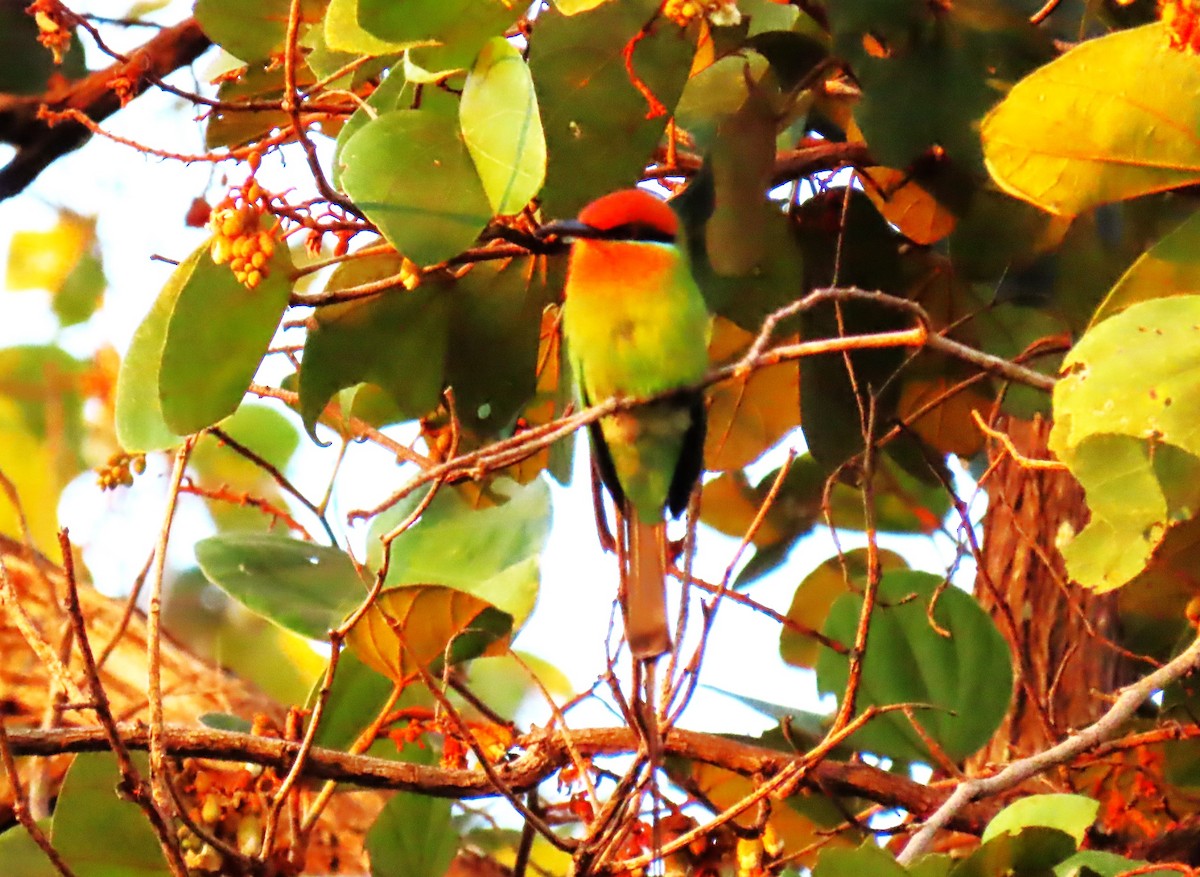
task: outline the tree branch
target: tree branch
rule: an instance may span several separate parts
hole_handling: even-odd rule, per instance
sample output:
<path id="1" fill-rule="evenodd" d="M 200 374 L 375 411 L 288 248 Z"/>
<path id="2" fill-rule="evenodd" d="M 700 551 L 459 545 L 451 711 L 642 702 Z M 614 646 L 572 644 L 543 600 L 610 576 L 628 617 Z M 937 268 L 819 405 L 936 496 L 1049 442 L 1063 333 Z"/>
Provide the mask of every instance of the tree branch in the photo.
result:
<path id="1" fill-rule="evenodd" d="M 80 79 L 64 91 L 29 97 L 0 95 L 0 140 L 17 146 L 17 153 L 0 171 L 0 201 L 21 192 L 55 160 L 83 145 L 92 136 L 84 125 L 69 120 L 54 125 L 41 117 L 43 108 L 52 112 L 77 110 L 96 123 L 107 118 L 144 91 L 157 79 L 191 63 L 212 44 L 192 17 L 179 24 L 162 30 L 129 56 L 128 61 L 120 61 Z"/>
<path id="2" fill-rule="evenodd" d="M 308 753 L 304 776 L 348 783 L 361 787 L 403 790 L 442 798 L 467 799 L 497 796 L 499 792 L 483 770 L 449 769 L 315 748 Z M 570 747 L 583 757 L 615 755 L 637 751 L 637 737 L 627 728 L 595 728 L 552 733 L 534 732 L 517 741 L 525 753 L 514 761 L 496 765 L 494 769 L 513 792 L 526 792 L 571 763 Z M 944 791 L 862 763 L 826 760 L 808 768 L 805 785 L 826 794 L 864 798 L 920 816 L 938 811 L 947 799 Z M 197 757 L 262 764 L 286 771 L 301 748 L 298 742 L 198 727 L 168 724 L 160 728 L 163 751 L 173 757 Z M 717 766 L 762 781 L 802 762 L 804 757 L 703 733 L 672 729 L 664 739 L 664 753 Z M 43 729 L 8 729 L 10 749 L 15 756 L 45 756 L 65 753 L 109 750 L 110 745 L 101 727 Z M 946 826 L 969 833 L 979 834 L 996 809 L 982 804 L 965 804 L 947 817 Z M 149 730 L 145 725 L 129 723 L 117 726 L 125 747 L 146 751 L 149 746 Z"/>
<path id="3" fill-rule="evenodd" d="M 1152 694 L 1200 667 L 1200 637 L 1183 652 L 1171 661 L 1124 689 L 1108 711 L 1094 723 L 1049 749 L 1011 763 L 994 776 L 968 780 L 960 784 L 912 838 L 898 857 L 900 864 L 907 865 L 929 848 L 938 831 L 951 826 L 964 807 L 981 798 L 1002 793 L 1037 775 L 1067 762 L 1115 736 L 1120 729 Z"/>

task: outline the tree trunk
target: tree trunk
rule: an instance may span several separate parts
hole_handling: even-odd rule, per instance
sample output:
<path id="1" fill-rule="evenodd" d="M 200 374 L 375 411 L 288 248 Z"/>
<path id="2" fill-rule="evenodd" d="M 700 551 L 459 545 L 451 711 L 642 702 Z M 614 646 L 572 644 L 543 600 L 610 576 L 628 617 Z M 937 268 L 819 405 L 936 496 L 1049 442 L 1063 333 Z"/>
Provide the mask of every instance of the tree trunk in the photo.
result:
<path id="1" fill-rule="evenodd" d="M 1115 593 L 1099 595 L 1069 582 L 1057 542 L 1061 532 L 1079 532 L 1089 519 L 1083 489 L 1067 470 L 1032 468 L 994 441 L 989 452 L 990 467 L 982 483 L 989 499 L 983 525 L 982 560 L 977 573 L 975 592 L 978 600 L 992 615 L 1012 650 L 1016 683 L 1011 709 L 989 744 L 968 763 L 967 770 L 972 773 L 1041 751 L 1098 718 L 1110 703 L 1105 695 L 1136 677 L 1136 670 L 1113 645 L 1118 623 Z M 1051 422 L 1037 418 L 1033 422 L 1001 417 L 995 426 L 1009 435 L 1017 451 L 1030 460 L 1051 460 L 1047 445 Z"/>

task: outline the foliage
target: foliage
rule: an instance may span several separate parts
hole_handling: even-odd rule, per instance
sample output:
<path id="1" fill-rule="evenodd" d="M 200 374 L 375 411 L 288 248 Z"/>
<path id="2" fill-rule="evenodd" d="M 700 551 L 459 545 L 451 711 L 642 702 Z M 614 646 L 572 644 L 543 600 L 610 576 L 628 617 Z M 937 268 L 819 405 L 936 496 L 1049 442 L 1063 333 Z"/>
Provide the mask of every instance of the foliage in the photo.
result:
<path id="1" fill-rule="evenodd" d="M 44 289 L 58 331 L 51 342 L 0 349 L 0 532 L 84 568 L 56 521 L 69 484 L 90 469 L 131 508 L 169 498 L 150 582 L 150 666 L 161 660 L 160 600 L 169 593 L 168 629 L 194 645 L 242 632 L 220 659 L 246 679 L 284 663 L 286 715 L 210 715 L 202 744 L 180 745 L 155 710 L 156 674 L 129 716 L 151 723 L 148 734 L 62 692 L 100 684 L 72 632 L 64 647 L 20 612 L 6 566 L 0 599 L 31 652 L 0 663 L 44 662 L 63 688 L 38 709 L 3 699 L 0 756 L 22 756 L 0 790 L 0 812 L 41 818 L 45 837 L 75 875 L 314 873 L 312 828 L 337 791 L 357 784 L 396 792 L 355 829 L 364 853 L 345 868 L 438 876 L 475 856 L 496 866 L 595 873 L 647 868 L 661 853 L 668 873 L 953 875 L 1118 874 L 1167 857 L 1196 820 L 1196 728 L 1188 680 L 1200 525 L 1200 272 L 1197 268 L 1200 61 L 1194 3 L 862 0 L 559 0 L 527 9 L 503 0 L 205 0 L 130 56 L 110 52 L 104 35 L 120 27 L 41 0 L 28 13 L 0 1 L 0 138 L 15 147 L 0 193 L 23 189 L 31 148 L 43 166 L 104 129 L 106 116 L 193 58 L 196 39 L 222 49 L 229 72 L 181 95 L 205 115 L 205 154 L 162 157 L 220 167 L 187 216 L 207 239 L 181 260 L 136 326 L 104 301 L 110 255 L 96 237 L 106 220 L 62 207 L 52 228 L 22 230 L 8 242 L 8 290 Z M 609 191 L 637 184 L 670 196 L 691 270 L 712 313 L 705 480 L 670 549 L 685 608 L 661 677 L 626 665 L 616 632 L 593 686 L 570 685 L 550 662 L 513 652 L 544 590 L 576 586 L 545 575 L 555 483 L 568 481 L 572 435 L 601 414 L 579 408 L 558 328 L 568 246 L 542 229 Z M 1035 603 L 1006 606 L 963 487 L 968 471 L 987 492 L 1002 461 L 1086 490 L 1087 525 L 1042 518 L 1032 542 L 1073 609 L 1112 590 L 1118 621 L 1078 643 L 1046 645 L 1059 665 L 1034 664 L 1016 639 Z M 775 620 L 790 687 L 768 704 L 751 684 L 726 692 L 778 724 L 759 736 L 675 731 L 705 665 L 741 660 L 716 644 L 733 602 Z M 1123 725 L 1096 691 L 1086 738 L 1029 703 L 1030 673 L 1059 674 L 1077 652 L 1085 662 L 1113 652 L 1171 663 L 1135 688 L 1141 711 Z M 1007 784 L 970 803 L 950 796 L 960 779 L 989 774 L 1026 710 L 1051 726 L 1043 761 L 1008 759 L 1046 786 Z M 151 755 L 79 753 L 54 795 L 45 794 L 40 756 L 69 749 L 42 717 L 94 708 L 99 748 L 119 738 Z M 56 873 L 29 833 L 0 832 L 0 859 L 19 876 Z M 1052 418 L 1051 459 L 1024 460 L 1003 430 L 1033 416 Z M 335 502 L 364 443 L 387 452 L 350 510 Z M 128 324 L 125 356 L 78 338 L 115 317 Z M 610 706 L 619 729 L 580 729 L 571 711 L 591 698 Z M 208 510 L 209 534 L 170 532 L 176 506 Z M 80 40 L 113 55 L 110 70 L 84 70 Z M 814 681 L 833 710 L 799 709 L 800 692 Z M 193 538 L 195 569 L 164 570 L 170 560 Z M 975 594 L 957 567 L 968 556 L 982 569 Z M 858 540 L 852 550 L 812 549 L 827 535 Z M 796 583 L 780 607 L 764 606 L 778 581 Z M 209 761 L 253 765 L 214 781 Z M 329 460 L 328 489 L 310 478 L 316 460 Z M 881 810 L 900 814 L 880 847 Z M 475 796 L 507 801 L 507 809 L 477 809 Z M 121 141 L 154 155 L 143 131 Z"/>

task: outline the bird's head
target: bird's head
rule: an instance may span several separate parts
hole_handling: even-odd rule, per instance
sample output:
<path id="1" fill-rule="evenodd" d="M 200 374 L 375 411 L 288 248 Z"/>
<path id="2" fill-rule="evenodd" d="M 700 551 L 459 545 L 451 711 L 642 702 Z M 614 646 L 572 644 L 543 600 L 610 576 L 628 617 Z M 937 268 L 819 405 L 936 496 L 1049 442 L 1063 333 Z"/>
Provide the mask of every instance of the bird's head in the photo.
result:
<path id="1" fill-rule="evenodd" d="M 576 220 L 560 220 L 543 225 L 538 232 L 540 238 L 552 237 L 592 240 L 674 243 L 678 229 L 678 218 L 672 209 L 662 199 L 642 189 L 633 188 L 610 193 L 592 202 L 583 209 Z"/>

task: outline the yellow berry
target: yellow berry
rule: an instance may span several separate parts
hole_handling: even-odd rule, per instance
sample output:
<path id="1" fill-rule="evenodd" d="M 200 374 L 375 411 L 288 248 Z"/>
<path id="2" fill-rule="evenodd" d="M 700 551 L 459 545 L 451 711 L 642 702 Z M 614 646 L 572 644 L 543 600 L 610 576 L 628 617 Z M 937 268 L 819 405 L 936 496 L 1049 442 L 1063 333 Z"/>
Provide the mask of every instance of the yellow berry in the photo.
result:
<path id="1" fill-rule="evenodd" d="M 252 270 L 247 273 L 243 282 L 246 287 L 250 289 L 256 288 L 262 280 L 262 275 L 260 271 L 256 270 Z"/>
<path id="2" fill-rule="evenodd" d="M 257 269 L 261 269 L 266 264 L 267 260 L 266 254 L 260 250 L 254 253 L 253 253 L 250 259 L 250 264 Z"/>

